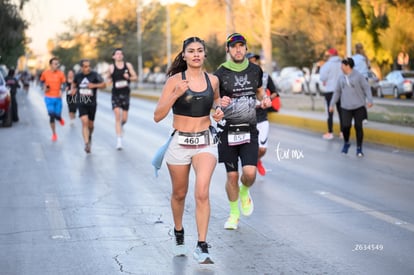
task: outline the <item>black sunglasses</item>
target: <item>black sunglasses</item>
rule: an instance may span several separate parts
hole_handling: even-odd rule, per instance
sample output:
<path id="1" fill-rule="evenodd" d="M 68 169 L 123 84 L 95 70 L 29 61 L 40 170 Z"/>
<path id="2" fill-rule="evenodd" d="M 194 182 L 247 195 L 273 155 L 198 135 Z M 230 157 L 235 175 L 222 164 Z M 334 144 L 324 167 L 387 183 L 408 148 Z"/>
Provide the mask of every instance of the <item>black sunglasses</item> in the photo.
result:
<path id="1" fill-rule="evenodd" d="M 205 45 L 204 42 L 205 44 L 204 40 L 203 40 L 198 37 L 190 37 L 183 41 L 183 52 L 185 49 L 190 43 L 197 42 L 201 43 L 204 46 Z"/>

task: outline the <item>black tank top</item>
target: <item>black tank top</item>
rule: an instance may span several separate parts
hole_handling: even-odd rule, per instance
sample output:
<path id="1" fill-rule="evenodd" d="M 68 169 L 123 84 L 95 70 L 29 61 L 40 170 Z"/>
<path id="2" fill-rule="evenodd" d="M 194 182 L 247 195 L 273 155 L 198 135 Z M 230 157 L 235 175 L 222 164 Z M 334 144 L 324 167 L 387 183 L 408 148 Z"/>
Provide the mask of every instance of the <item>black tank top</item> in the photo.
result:
<path id="1" fill-rule="evenodd" d="M 199 117 L 208 116 L 210 113 L 214 99 L 214 93 L 207 73 L 204 73 L 206 79 L 207 85 L 206 91 L 198 92 L 194 92 L 189 89 L 182 95 L 177 99 L 173 106 L 173 114 L 194 117 Z M 186 79 L 185 72 L 182 72 L 182 79 Z"/>
<path id="2" fill-rule="evenodd" d="M 129 71 L 127 67 L 125 61 L 124 64 L 123 68 L 119 69 L 116 66 L 114 62 L 114 70 L 111 76 L 112 76 L 113 85 L 112 92 L 114 94 L 128 94 L 130 91 L 129 84 L 129 80 L 126 80 L 123 75 L 126 71 L 127 71 L 129 75 Z"/>

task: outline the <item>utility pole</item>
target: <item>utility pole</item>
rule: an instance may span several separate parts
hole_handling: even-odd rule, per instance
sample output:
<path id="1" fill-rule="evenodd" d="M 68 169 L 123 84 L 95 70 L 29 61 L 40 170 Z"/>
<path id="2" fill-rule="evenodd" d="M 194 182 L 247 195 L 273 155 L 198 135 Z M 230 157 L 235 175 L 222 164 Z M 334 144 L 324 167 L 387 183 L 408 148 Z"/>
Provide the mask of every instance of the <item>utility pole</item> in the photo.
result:
<path id="1" fill-rule="evenodd" d="M 167 26 L 166 27 L 166 37 L 167 61 L 167 70 L 171 65 L 171 27 L 170 16 L 170 12 L 169 8 L 170 6 L 169 1 L 166 6 L 166 22 Z"/>
<path id="2" fill-rule="evenodd" d="M 226 35 L 229 35 L 234 32 L 233 14 L 233 9 L 232 0 L 226 0 L 226 33 L 227 31 Z"/>
<path id="3" fill-rule="evenodd" d="M 352 55 L 352 38 L 351 19 L 351 0 L 346 0 L 346 56 L 349 57 Z"/>
<path id="4" fill-rule="evenodd" d="M 142 5 L 141 0 L 137 0 L 137 30 L 138 56 L 137 64 L 138 68 L 138 83 L 142 84 L 143 80 L 143 73 L 142 54 L 142 30 L 141 21 Z"/>

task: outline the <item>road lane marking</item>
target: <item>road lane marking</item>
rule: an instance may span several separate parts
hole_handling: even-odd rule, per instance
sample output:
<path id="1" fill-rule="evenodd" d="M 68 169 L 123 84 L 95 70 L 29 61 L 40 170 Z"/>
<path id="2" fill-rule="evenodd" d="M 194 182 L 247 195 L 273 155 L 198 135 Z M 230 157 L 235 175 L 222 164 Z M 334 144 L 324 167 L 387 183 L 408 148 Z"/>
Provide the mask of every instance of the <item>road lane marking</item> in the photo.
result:
<path id="1" fill-rule="evenodd" d="M 414 225 L 410 223 L 406 222 L 394 217 L 365 206 L 355 202 L 346 199 L 332 194 L 328 192 L 321 191 L 317 191 L 316 193 L 330 200 L 351 208 L 352 208 L 358 211 L 363 212 L 369 215 L 386 222 L 400 227 L 410 231 L 414 233 Z"/>
<path id="2" fill-rule="evenodd" d="M 57 197 L 53 194 L 46 194 L 45 204 L 46 208 L 46 212 L 50 227 L 51 231 L 51 239 L 70 239 L 70 235 L 67 229 L 66 230 L 67 226 Z"/>

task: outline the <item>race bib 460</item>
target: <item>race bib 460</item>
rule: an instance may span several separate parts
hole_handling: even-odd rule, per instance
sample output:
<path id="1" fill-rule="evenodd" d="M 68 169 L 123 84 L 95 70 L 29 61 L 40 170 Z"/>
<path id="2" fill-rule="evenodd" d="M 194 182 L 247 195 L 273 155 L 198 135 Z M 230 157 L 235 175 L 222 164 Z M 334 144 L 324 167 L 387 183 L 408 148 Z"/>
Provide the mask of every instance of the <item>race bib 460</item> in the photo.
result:
<path id="1" fill-rule="evenodd" d="M 208 130 L 200 132 L 195 133 L 179 132 L 178 133 L 178 142 L 180 145 L 191 146 L 200 146 L 209 145 L 209 134 Z"/>

